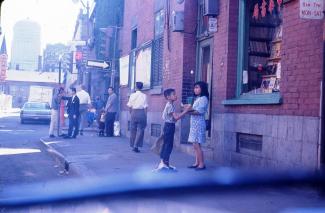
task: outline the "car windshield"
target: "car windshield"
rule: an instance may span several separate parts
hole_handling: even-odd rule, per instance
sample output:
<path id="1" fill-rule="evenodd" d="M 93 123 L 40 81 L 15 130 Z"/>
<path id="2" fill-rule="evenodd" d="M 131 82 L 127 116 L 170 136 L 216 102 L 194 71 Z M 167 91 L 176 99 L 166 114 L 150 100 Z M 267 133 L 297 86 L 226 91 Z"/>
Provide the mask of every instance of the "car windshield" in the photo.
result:
<path id="1" fill-rule="evenodd" d="M 42 203 L 60 207 L 56 212 L 71 212 L 64 207 L 85 199 L 109 208 L 102 211 L 95 208 L 72 208 L 72 212 L 283 212 L 290 212 L 292 208 L 320 209 L 325 212 L 324 186 L 325 158 L 325 0 L 0 0 L 0 213 L 7 210 L 1 206 L 27 205 L 31 208 L 17 212 L 43 211 Z M 122 203 L 116 204 L 113 199 L 122 199 Z"/>
<path id="2" fill-rule="evenodd" d="M 50 109 L 50 108 L 49 104 L 45 103 L 26 103 L 23 108 L 26 109 Z"/>

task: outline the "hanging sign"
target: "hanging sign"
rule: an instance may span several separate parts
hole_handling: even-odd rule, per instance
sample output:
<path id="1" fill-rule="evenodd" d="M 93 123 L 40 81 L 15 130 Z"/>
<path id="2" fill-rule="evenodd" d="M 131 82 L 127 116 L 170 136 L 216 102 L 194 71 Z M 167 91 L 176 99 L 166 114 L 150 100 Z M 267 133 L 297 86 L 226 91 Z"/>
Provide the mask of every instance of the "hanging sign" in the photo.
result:
<path id="1" fill-rule="evenodd" d="M 208 30 L 209 28 L 209 32 L 217 32 L 217 18 L 211 17 L 209 17 L 208 26 L 209 26 Z"/>
<path id="2" fill-rule="evenodd" d="M 323 19 L 324 15 L 323 13 L 324 7 L 324 1 L 322 0 L 300 0 L 300 18 L 307 19 Z"/>

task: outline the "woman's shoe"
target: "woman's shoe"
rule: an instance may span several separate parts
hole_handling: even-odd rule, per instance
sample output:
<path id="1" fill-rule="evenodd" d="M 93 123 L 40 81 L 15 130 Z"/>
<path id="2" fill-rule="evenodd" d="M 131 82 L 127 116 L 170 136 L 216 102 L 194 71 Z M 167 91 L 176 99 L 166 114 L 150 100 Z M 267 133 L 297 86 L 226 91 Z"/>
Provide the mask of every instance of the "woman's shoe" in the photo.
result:
<path id="1" fill-rule="evenodd" d="M 196 167 L 195 170 L 198 171 L 205 170 L 206 168 L 206 166 L 202 166 L 204 167 Z"/>
<path id="2" fill-rule="evenodd" d="M 191 165 L 186 168 L 194 169 L 198 167 L 198 165 Z"/>

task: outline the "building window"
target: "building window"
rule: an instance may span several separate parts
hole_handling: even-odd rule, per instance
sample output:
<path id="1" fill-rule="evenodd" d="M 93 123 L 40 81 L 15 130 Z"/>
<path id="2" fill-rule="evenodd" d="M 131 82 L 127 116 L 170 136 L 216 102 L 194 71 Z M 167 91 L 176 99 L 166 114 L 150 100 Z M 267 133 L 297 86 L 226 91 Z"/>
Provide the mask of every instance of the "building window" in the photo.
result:
<path id="1" fill-rule="evenodd" d="M 281 1 L 273 0 L 240 0 L 239 31 L 239 51 L 243 52 L 238 54 L 239 58 L 238 68 L 240 83 L 238 86 L 238 95 L 255 94 L 278 93 L 280 90 L 281 66 L 281 52 L 282 30 L 282 8 Z"/>
<path id="2" fill-rule="evenodd" d="M 162 78 L 163 60 L 163 37 L 161 37 L 159 38 L 154 40 L 153 44 L 152 55 L 152 76 L 151 83 L 152 81 L 152 86 L 160 86 L 162 83 Z"/>
<path id="3" fill-rule="evenodd" d="M 131 48 L 132 50 L 137 48 L 137 28 L 136 28 L 132 30 L 131 37 Z"/>
<path id="4" fill-rule="evenodd" d="M 162 36 L 164 31 L 164 14 L 165 14 L 163 9 L 159 11 L 155 14 L 155 27 L 154 25 L 155 37 L 157 37 Z"/>
<path id="5" fill-rule="evenodd" d="M 204 35 L 208 30 L 208 25 L 209 17 L 207 16 L 203 16 L 204 12 L 204 2 L 203 0 L 199 0 L 198 11 L 199 24 L 198 29 L 198 36 Z"/>
<path id="6" fill-rule="evenodd" d="M 151 136 L 156 137 L 160 137 L 161 133 L 161 125 L 159 124 L 153 124 L 155 123 L 151 124 Z"/>
<path id="7" fill-rule="evenodd" d="M 164 24 L 164 17 L 165 13 L 163 9 L 162 9 L 155 14 L 155 27 L 154 25 L 155 37 L 153 42 L 152 57 L 152 75 L 151 82 L 153 87 L 157 86 L 161 86 L 162 82 L 162 78 L 163 58 L 163 44 Z"/>

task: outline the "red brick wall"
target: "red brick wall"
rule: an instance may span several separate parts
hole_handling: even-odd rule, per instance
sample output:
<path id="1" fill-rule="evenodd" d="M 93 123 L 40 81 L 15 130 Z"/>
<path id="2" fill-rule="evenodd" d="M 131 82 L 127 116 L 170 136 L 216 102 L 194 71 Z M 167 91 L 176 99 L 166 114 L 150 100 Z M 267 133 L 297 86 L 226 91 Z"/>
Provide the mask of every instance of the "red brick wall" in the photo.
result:
<path id="1" fill-rule="evenodd" d="M 319 116 L 320 90 L 320 86 L 322 67 L 322 35 L 323 31 L 322 26 L 323 20 L 305 20 L 299 18 L 299 1 L 294 1 L 285 5 L 283 11 L 283 27 L 282 56 L 281 64 L 282 68 L 280 89 L 283 100 L 283 105 L 260 105 L 224 106 L 220 103 L 227 98 L 234 98 L 236 89 L 237 40 L 238 10 L 238 0 L 231 0 L 228 2 L 220 1 L 219 30 L 215 35 L 214 66 L 214 97 L 213 104 L 215 112 L 261 113 L 265 114 L 286 115 Z"/>
<path id="2" fill-rule="evenodd" d="M 176 104 L 179 107 L 184 92 L 189 92 L 186 90 L 182 90 L 183 86 L 190 86 L 190 92 L 192 92 L 193 78 L 190 74 L 190 70 L 195 70 L 195 56 L 196 46 L 195 37 L 197 5 L 197 1 L 186 1 L 182 4 L 177 4 L 176 1 L 170 1 L 170 12 L 166 16 L 165 22 L 164 39 L 163 68 L 163 78 L 162 89 L 170 88 L 174 88 L 179 98 Z M 136 1 L 126 0 L 125 4 L 124 25 L 121 34 L 120 46 L 122 51 L 122 56 L 130 54 L 131 34 L 131 25 L 133 17 L 137 17 L 138 28 L 138 45 L 153 39 L 154 35 L 154 0 L 148 0 L 144 1 L 140 4 Z M 172 32 L 170 27 L 167 24 L 167 19 L 173 11 L 184 11 L 184 7 L 186 7 L 185 20 L 185 33 L 179 32 Z M 150 91 L 145 91 L 148 95 L 149 111 L 154 112 L 161 112 L 165 104 L 165 99 L 162 94 L 158 95 L 150 95 Z M 125 106 L 128 100 L 127 96 L 129 89 L 125 87 L 121 89 L 121 110 L 127 110 Z M 168 13 L 167 7 L 164 12 Z"/>

